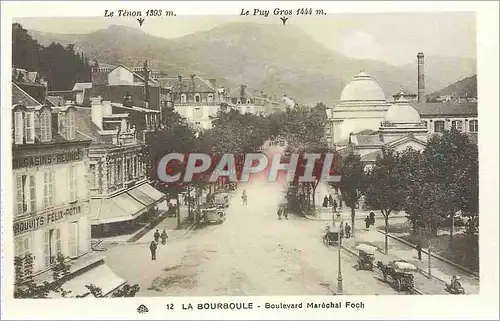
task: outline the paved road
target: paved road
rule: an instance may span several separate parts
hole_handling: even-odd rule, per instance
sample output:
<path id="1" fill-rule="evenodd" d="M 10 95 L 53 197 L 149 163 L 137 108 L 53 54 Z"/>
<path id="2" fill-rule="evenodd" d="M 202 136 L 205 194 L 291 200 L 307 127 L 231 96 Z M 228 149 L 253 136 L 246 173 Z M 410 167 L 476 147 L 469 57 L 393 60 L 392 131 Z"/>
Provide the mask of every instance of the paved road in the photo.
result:
<path id="1" fill-rule="evenodd" d="M 336 290 L 337 278 L 338 254 L 337 249 L 325 247 L 321 240 L 325 223 L 292 217 L 288 220 L 278 220 L 276 210 L 283 188 L 277 183 L 268 183 L 261 181 L 252 181 L 251 185 L 241 187 L 247 190 L 249 203 L 246 207 L 241 204 L 240 191 L 233 194 L 226 222 L 194 231 L 186 237 L 159 248 L 157 261 L 151 261 L 149 250 L 146 244 L 141 244 L 112 248 L 105 252 L 107 262 L 117 274 L 133 284 L 138 283 L 141 288 L 139 296 L 201 296 L 224 295 L 329 295 Z M 388 295 L 397 294 L 390 286 L 380 281 L 374 273 L 367 271 L 355 271 L 356 259 L 346 252 L 342 252 L 342 262 L 344 289 L 345 294 Z"/>

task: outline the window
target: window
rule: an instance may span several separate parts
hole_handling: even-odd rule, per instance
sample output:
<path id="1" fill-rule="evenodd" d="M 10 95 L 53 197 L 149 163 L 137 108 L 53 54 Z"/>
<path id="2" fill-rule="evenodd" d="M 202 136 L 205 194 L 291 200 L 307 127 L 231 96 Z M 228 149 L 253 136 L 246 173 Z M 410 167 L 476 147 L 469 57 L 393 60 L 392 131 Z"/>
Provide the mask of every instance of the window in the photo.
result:
<path id="1" fill-rule="evenodd" d="M 428 128 L 428 124 L 427 121 L 422 121 L 422 125 L 426 128 Z"/>
<path id="2" fill-rule="evenodd" d="M 79 253 L 79 245 L 78 247 L 79 239 L 79 235 L 78 230 L 79 232 L 79 227 L 78 222 L 71 222 L 68 227 L 69 247 L 69 256 L 72 258 L 78 257 Z"/>
<path id="3" fill-rule="evenodd" d="M 48 142 L 52 140 L 51 119 L 51 115 L 50 111 L 45 111 L 40 114 L 40 124 L 41 136 L 40 138 L 42 142 Z"/>
<path id="4" fill-rule="evenodd" d="M 237 104 L 241 104 L 241 100 L 239 100 L 238 99 Z"/>
<path id="5" fill-rule="evenodd" d="M 110 180 L 110 185 L 114 185 L 115 183 L 116 175 L 115 170 L 115 161 L 113 158 L 108 165 L 108 172 L 110 175 L 109 182 Z"/>
<path id="6" fill-rule="evenodd" d="M 246 104 L 251 104 L 251 101 L 248 99 L 247 98 Z"/>
<path id="7" fill-rule="evenodd" d="M 128 181 L 132 180 L 133 179 L 132 175 L 131 160 L 132 159 L 127 159 L 126 162 L 126 176 Z"/>
<path id="8" fill-rule="evenodd" d="M 445 129 L 445 122 L 443 121 L 435 121 L 434 124 L 434 131 L 437 132 L 443 132 Z"/>
<path id="9" fill-rule="evenodd" d="M 14 131 L 15 129 L 14 138 L 14 143 L 17 144 L 23 144 L 24 138 L 24 121 L 23 112 L 18 111 L 14 113 Z"/>
<path id="10" fill-rule="evenodd" d="M 90 164 L 89 169 L 89 182 L 90 188 L 95 188 L 96 186 L 96 165 L 94 164 Z"/>
<path id="11" fill-rule="evenodd" d="M 186 94 L 181 94 L 181 103 L 186 103 L 187 99 L 187 98 Z"/>
<path id="12" fill-rule="evenodd" d="M 58 253 L 62 253 L 61 239 L 60 235 L 60 231 L 59 227 L 54 229 L 49 229 L 45 230 L 44 235 L 44 266 L 48 266 L 54 263 Z"/>
<path id="13" fill-rule="evenodd" d="M 27 268 L 28 264 L 28 262 L 24 259 L 28 254 L 32 253 L 31 246 L 31 238 L 28 236 L 23 236 L 15 239 L 15 256 L 23 259 L 22 264 L 22 270 L 20 271 L 20 275 L 16 275 L 16 281 L 23 281 L 25 277 L 29 276 L 25 273 L 32 273 L 32 269 Z"/>
<path id="14" fill-rule="evenodd" d="M 194 118 L 197 119 L 201 118 L 202 116 L 202 111 L 200 107 L 195 107 L 194 112 Z"/>
<path id="15" fill-rule="evenodd" d="M 68 170 L 68 174 L 69 192 L 69 202 L 73 202 L 77 200 L 77 192 L 76 173 L 76 169 L 74 166 L 70 166 Z"/>
<path id="16" fill-rule="evenodd" d="M 478 132 L 478 120 L 471 120 L 469 123 L 469 132 L 474 132 L 472 133 Z"/>
<path id="17" fill-rule="evenodd" d="M 138 173 L 137 167 L 138 163 L 137 165 L 137 159 L 135 156 L 132 161 L 133 163 L 133 177 L 136 178 L 137 178 L 137 171 Z"/>
<path id="18" fill-rule="evenodd" d="M 54 206 L 54 188 L 55 174 L 53 170 L 49 170 L 44 172 L 44 206 L 45 208 L 49 208 Z"/>
<path id="19" fill-rule="evenodd" d="M 121 185 L 122 181 L 122 171 L 121 164 L 119 162 L 115 162 L 117 163 L 116 166 L 116 172 L 117 170 L 116 179 L 116 183 L 120 183 Z"/>
<path id="20" fill-rule="evenodd" d="M 34 112 L 26 112 L 25 124 L 26 142 L 28 144 L 33 144 L 35 140 L 35 117 Z"/>
<path id="21" fill-rule="evenodd" d="M 207 101 L 209 102 L 213 102 L 214 99 L 212 98 L 214 97 L 213 94 L 212 95 L 211 93 L 207 95 Z"/>
<path id="22" fill-rule="evenodd" d="M 16 210 L 18 215 L 21 215 L 32 212 L 36 210 L 36 192 L 35 175 L 21 175 L 16 178 Z"/>
<path id="23" fill-rule="evenodd" d="M 458 130 L 456 131 L 462 132 L 463 130 L 463 122 L 460 120 L 455 120 L 453 121 L 452 122 L 452 128 Z"/>
<path id="24" fill-rule="evenodd" d="M 69 140 L 74 140 L 76 137 L 75 116 L 75 114 L 73 110 L 68 110 L 67 113 L 67 134 L 66 138 Z"/>
<path id="25" fill-rule="evenodd" d="M 194 99 L 195 97 L 195 102 L 199 103 L 200 101 L 201 103 L 201 99 L 200 94 L 195 94 Z"/>

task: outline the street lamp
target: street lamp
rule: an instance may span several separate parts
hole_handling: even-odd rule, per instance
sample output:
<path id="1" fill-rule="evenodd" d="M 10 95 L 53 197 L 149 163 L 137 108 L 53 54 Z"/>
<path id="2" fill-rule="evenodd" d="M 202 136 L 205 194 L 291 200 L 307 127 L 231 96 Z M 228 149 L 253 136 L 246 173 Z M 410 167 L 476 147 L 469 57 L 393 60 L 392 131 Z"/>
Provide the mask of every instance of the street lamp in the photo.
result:
<path id="1" fill-rule="evenodd" d="M 338 269 L 337 286 L 337 290 L 338 294 L 342 294 L 343 290 L 343 281 L 341 267 L 341 249 L 342 235 L 342 231 L 343 223 L 342 221 L 339 227 L 339 235 L 338 242 L 339 246 L 338 247 Z"/>

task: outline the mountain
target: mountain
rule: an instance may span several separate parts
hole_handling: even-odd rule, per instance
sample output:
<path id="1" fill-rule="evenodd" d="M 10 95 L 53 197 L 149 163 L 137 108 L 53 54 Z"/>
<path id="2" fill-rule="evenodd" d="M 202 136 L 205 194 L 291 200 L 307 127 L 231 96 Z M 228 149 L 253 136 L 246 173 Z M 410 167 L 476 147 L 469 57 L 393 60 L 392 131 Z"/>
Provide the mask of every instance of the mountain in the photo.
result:
<path id="1" fill-rule="evenodd" d="M 96 59 L 100 62 L 115 64 L 122 63 L 129 66 L 141 66 L 145 58 L 153 69 L 158 69 L 174 76 L 181 74 L 185 76 L 193 73 L 210 78 L 217 78 L 218 83 L 230 87 L 245 84 L 252 89 L 260 90 L 280 96 L 285 93 L 303 104 L 314 104 L 321 101 L 329 105 L 339 99 L 342 88 L 362 69 L 373 76 L 383 88 L 388 98 L 403 87 L 416 92 L 416 65 L 399 67 L 373 60 L 357 60 L 338 53 L 313 40 L 298 27 L 291 25 L 284 27 L 280 25 L 245 23 L 230 23 L 210 30 L 195 33 L 174 39 L 168 39 L 152 36 L 134 28 L 114 25 L 88 34 L 75 35 L 47 33 L 29 30 L 30 34 L 41 43 L 46 45 L 53 41 L 63 44 L 72 43 L 84 50 L 86 56 Z M 426 88 L 430 93 L 459 79 L 435 74 L 428 68 L 426 76 Z"/>
<path id="2" fill-rule="evenodd" d="M 457 82 L 442 89 L 427 96 L 431 101 L 441 96 L 450 95 L 455 98 L 462 97 L 477 97 L 477 75 L 465 78 Z"/>

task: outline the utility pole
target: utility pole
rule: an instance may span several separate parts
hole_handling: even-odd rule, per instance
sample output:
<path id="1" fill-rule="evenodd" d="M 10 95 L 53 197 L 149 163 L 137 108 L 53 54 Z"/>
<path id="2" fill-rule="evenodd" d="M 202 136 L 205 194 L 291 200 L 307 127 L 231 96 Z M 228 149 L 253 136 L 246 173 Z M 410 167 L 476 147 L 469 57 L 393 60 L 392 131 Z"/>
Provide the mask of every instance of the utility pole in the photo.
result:
<path id="1" fill-rule="evenodd" d="M 339 232 L 338 245 L 339 243 L 338 250 L 338 269 L 337 286 L 337 290 L 338 294 L 342 294 L 343 292 L 343 281 L 341 267 L 341 253 L 342 231 L 343 224 L 341 223 L 339 227 Z"/>
<path id="2" fill-rule="evenodd" d="M 432 228 L 428 227 L 428 278 L 430 279 L 432 277 L 431 272 L 431 229 Z"/>
<path id="3" fill-rule="evenodd" d="M 181 227 L 181 223 L 180 206 L 179 197 L 179 193 L 176 194 L 177 208 L 176 210 L 177 214 L 177 221 L 178 229 L 182 228 Z"/>

